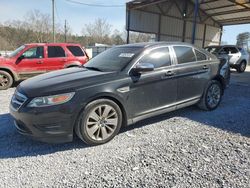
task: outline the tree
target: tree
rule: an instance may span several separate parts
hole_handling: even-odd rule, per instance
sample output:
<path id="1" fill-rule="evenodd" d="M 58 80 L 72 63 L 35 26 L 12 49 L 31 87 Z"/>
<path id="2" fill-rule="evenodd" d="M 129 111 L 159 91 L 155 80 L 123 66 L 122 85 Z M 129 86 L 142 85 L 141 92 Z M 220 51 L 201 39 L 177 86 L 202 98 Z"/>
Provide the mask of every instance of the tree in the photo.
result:
<path id="1" fill-rule="evenodd" d="M 96 43 L 98 43 L 111 44 L 112 42 L 110 38 L 112 25 L 111 25 L 104 19 L 99 18 L 95 20 L 94 23 L 85 24 L 85 26 L 82 30 L 83 37 L 84 36 L 89 37 L 90 41 L 89 40 L 89 45 Z"/>
<path id="2" fill-rule="evenodd" d="M 125 44 L 125 39 L 124 41 L 123 34 L 118 30 L 114 30 L 112 37 L 111 35 L 112 40 L 112 44 L 117 45 Z"/>
<path id="3" fill-rule="evenodd" d="M 149 42 L 152 37 L 152 34 L 148 34 L 135 32 L 130 32 L 130 43 L 134 43 L 145 42 Z"/>
<path id="4" fill-rule="evenodd" d="M 36 41 L 37 42 L 41 43 L 42 42 L 47 42 L 52 40 L 52 27 L 51 18 L 49 14 L 44 14 L 42 13 L 38 10 L 32 10 L 27 13 L 25 17 L 25 20 L 27 20 L 24 24 L 27 29 L 33 31 Z M 58 26 L 57 29 L 58 30 L 59 30 Z"/>

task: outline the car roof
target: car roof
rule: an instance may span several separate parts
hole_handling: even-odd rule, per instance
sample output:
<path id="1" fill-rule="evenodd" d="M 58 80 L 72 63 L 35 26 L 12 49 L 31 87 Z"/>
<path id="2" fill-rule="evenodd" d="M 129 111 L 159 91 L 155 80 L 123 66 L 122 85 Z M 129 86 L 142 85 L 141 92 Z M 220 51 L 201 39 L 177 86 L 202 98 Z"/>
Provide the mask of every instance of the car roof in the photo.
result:
<path id="1" fill-rule="evenodd" d="M 181 42 L 166 42 L 162 41 L 164 42 L 148 42 L 138 43 L 128 44 L 116 46 L 116 47 L 120 48 L 118 47 L 138 47 L 145 48 L 158 46 L 169 45 L 183 45 L 193 47 L 193 45 L 189 43 Z"/>
<path id="2" fill-rule="evenodd" d="M 46 46 L 44 45 L 51 46 L 55 46 L 53 45 L 62 46 L 70 45 L 75 46 L 80 46 L 80 44 L 74 43 L 29 43 L 24 45 L 29 46 Z"/>
<path id="3" fill-rule="evenodd" d="M 218 48 L 227 47 L 238 47 L 235 45 L 210 45 L 212 46 L 207 46 L 204 48 L 213 47 L 217 48 L 218 46 Z"/>

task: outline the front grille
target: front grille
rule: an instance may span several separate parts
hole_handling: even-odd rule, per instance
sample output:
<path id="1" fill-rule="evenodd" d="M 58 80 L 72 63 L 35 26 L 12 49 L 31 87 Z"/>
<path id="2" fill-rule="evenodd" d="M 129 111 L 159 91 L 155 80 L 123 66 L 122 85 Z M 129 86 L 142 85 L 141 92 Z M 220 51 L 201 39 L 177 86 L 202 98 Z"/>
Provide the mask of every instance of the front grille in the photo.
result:
<path id="1" fill-rule="evenodd" d="M 27 98 L 26 96 L 16 91 L 13 96 L 11 102 L 12 107 L 16 110 L 17 110 L 26 102 Z"/>

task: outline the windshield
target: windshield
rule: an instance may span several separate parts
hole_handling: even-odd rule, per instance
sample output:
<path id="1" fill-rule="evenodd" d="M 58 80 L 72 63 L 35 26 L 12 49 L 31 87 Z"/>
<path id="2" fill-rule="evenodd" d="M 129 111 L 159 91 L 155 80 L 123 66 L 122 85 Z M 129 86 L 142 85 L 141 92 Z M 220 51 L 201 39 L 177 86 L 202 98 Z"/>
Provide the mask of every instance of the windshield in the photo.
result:
<path id="1" fill-rule="evenodd" d="M 120 71 L 125 67 L 129 64 L 128 63 L 142 51 L 142 47 L 114 47 L 103 52 L 92 59 L 86 64 L 85 63 L 84 67 L 91 69 L 102 71 Z"/>
<path id="2" fill-rule="evenodd" d="M 211 53 L 218 53 L 220 51 L 221 47 L 207 47 L 204 49 Z"/>
<path id="3" fill-rule="evenodd" d="M 8 57 L 14 57 L 15 56 L 25 48 L 25 45 L 23 45 L 21 46 L 14 51 L 9 54 Z"/>

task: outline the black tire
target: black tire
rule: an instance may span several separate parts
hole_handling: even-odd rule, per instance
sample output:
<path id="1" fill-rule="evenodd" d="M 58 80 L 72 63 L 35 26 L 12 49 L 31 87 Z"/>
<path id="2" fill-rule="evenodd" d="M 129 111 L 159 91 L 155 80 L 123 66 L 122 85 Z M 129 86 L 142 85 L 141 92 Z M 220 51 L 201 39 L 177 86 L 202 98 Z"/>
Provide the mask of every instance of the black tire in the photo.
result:
<path id="1" fill-rule="evenodd" d="M 0 70 L 0 90 L 5 90 L 11 87 L 13 83 L 13 78 L 8 72 Z"/>
<path id="2" fill-rule="evenodd" d="M 241 73 L 245 72 L 247 64 L 245 63 L 247 62 L 243 60 L 238 66 L 236 69 L 238 73 Z"/>
<path id="3" fill-rule="evenodd" d="M 122 123 L 122 113 L 120 108 L 114 101 L 106 99 L 98 99 L 88 104 L 79 116 L 79 117 L 75 126 L 75 132 L 79 138 L 89 145 L 96 145 L 103 144 L 109 141 L 115 137 L 118 133 L 121 127 Z M 114 117 L 116 121 L 115 121 L 117 125 L 112 128 L 108 127 L 112 125 L 109 125 L 106 121 L 107 125 L 102 125 L 106 123 L 100 123 L 104 120 L 99 120 L 98 122 L 92 118 L 91 119 L 91 113 L 95 112 L 94 113 L 98 115 L 96 110 L 100 107 L 101 109 L 101 113 L 99 118 L 105 117 L 104 116 L 105 110 L 105 106 L 113 108 L 112 109 L 112 111 L 111 116 L 112 115 L 114 111 L 115 115 L 110 118 Z M 95 126 L 96 128 L 96 125 L 99 129 L 95 131 L 91 137 L 89 131 L 89 130 Z M 104 128 L 106 133 L 110 132 L 107 138 L 100 138 L 103 137 L 103 130 Z M 92 122 L 93 125 L 87 125 L 87 122 L 91 124 L 90 119 L 96 122 Z M 108 118 L 107 116 L 107 122 L 108 120 L 109 116 Z M 91 128 L 88 126 L 92 126 Z"/>
<path id="4" fill-rule="evenodd" d="M 211 111 L 216 109 L 219 105 L 221 101 L 222 97 L 223 90 L 222 87 L 221 83 L 216 80 L 211 80 L 208 84 L 200 101 L 198 104 L 198 107 L 203 110 L 207 111 Z M 209 101 L 212 99 L 208 96 L 210 95 L 209 93 L 212 88 L 213 87 L 217 88 L 219 93 L 215 100 L 216 100 L 216 103 L 213 105 L 211 105 Z"/>

